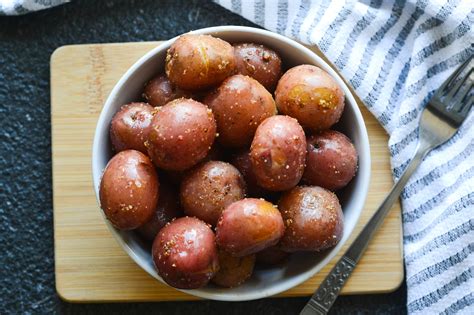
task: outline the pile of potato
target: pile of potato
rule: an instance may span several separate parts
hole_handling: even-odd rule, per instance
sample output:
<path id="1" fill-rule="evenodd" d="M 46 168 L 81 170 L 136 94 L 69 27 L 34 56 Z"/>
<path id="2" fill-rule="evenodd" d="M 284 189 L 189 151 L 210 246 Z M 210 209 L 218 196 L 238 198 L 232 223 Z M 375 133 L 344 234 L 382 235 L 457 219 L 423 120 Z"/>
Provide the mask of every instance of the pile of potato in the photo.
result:
<path id="1" fill-rule="evenodd" d="M 145 85 L 143 93 L 144 100 L 122 106 L 110 124 L 110 139 L 116 153 L 105 168 L 100 185 L 100 204 L 107 218 L 117 229 L 135 230 L 146 240 L 152 242 L 152 256 L 158 273 L 167 283 L 176 288 L 191 289 L 204 286 L 210 281 L 224 287 L 237 287 L 251 276 L 255 264 L 270 265 L 282 262 L 290 253 L 298 251 L 319 251 L 335 246 L 343 235 L 343 215 L 337 196 L 332 192 L 345 187 L 357 171 L 357 153 L 351 141 L 342 133 L 330 129 L 340 118 L 344 108 L 344 94 L 333 78 L 314 65 L 299 65 L 283 73 L 283 63 L 279 55 L 268 47 L 252 43 L 239 43 L 234 45 L 212 36 L 187 34 L 178 38 L 168 50 L 165 62 L 165 74 L 160 74 Z"/>

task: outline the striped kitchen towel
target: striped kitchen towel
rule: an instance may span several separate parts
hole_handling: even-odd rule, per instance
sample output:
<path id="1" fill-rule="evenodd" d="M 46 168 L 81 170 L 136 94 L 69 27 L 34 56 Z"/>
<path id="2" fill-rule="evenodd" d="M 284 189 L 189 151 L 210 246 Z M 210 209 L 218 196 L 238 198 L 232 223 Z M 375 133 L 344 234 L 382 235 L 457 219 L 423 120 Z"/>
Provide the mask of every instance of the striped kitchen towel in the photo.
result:
<path id="1" fill-rule="evenodd" d="M 363 0 L 357 1 L 302 0 L 218 0 L 217 3 L 265 28 L 296 39 L 308 44 L 316 44 L 334 64 L 390 135 L 389 146 L 394 177 L 398 180 L 413 154 L 418 135 L 418 119 L 421 111 L 433 93 L 457 66 L 473 54 L 473 0 L 401 1 Z M 448 142 L 427 156 L 402 193 L 405 262 L 408 293 L 408 312 L 413 314 L 456 313 L 474 314 L 474 119 L 474 110 L 455 136 Z"/>
<path id="2" fill-rule="evenodd" d="M 25 14 L 30 12 L 37 11 L 45 9 L 65 3 L 70 2 L 70 0 L 0 0 L 0 15 L 18 15 Z"/>

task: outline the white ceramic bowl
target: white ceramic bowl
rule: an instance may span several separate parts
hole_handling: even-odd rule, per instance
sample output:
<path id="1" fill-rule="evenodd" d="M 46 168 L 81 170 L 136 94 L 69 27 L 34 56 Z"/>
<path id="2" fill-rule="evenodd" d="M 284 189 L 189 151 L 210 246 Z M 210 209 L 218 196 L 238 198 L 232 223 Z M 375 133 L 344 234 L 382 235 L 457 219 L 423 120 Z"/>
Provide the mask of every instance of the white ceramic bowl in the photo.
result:
<path id="1" fill-rule="evenodd" d="M 336 127 L 352 139 L 359 154 L 359 168 L 356 176 L 339 196 L 344 212 L 344 233 L 341 241 L 336 247 L 322 253 L 299 253 L 292 255 L 287 264 L 263 270 L 257 269 L 249 280 L 237 288 L 225 289 L 210 285 L 200 289 L 182 291 L 199 297 L 216 300 L 239 301 L 258 299 L 278 294 L 300 284 L 315 274 L 333 258 L 352 232 L 360 216 L 367 194 L 370 177 L 370 151 L 367 132 L 363 119 L 355 100 L 345 83 L 332 68 L 313 52 L 295 41 L 271 32 L 255 28 L 236 26 L 221 26 L 202 29 L 192 32 L 198 34 L 209 34 L 231 42 L 253 42 L 263 44 L 278 52 L 287 67 L 303 64 L 312 64 L 320 67 L 330 74 L 342 88 L 346 97 L 344 114 Z M 163 71 L 166 52 L 176 37 L 159 45 L 137 61 L 120 79 L 110 94 L 103 108 L 98 121 L 93 142 L 92 163 L 94 188 L 98 200 L 100 177 L 107 163 L 112 156 L 111 145 L 109 138 L 109 125 L 113 116 L 123 104 L 139 100 L 144 84 L 155 75 Z M 137 264 L 157 280 L 163 282 L 155 270 L 152 262 L 150 246 L 141 241 L 133 232 L 118 231 L 105 219 L 110 230 L 122 247 Z"/>

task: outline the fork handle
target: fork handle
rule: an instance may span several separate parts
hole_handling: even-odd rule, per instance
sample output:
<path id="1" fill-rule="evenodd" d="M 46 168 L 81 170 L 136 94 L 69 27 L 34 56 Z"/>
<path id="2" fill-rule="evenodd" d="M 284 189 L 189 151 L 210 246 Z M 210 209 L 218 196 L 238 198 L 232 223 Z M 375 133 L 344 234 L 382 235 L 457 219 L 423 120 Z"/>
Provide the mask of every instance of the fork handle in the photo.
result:
<path id="1" fill-rule="evenodd" d="M 327 314 L 329 310 L 335 301 L 345 283 L 352 273 L 373 236 L 378 229 L 391 208 L 400 195 L 402 190 L 411 176 L 417 168 L 425 156 L 431 149 L 423 144 L 418 144 L 415 155 L 400 178 L 391 190 L 377 210 L 351 245 L 339 260 L 324 280 L 300 313 L 300 315 Z"/>

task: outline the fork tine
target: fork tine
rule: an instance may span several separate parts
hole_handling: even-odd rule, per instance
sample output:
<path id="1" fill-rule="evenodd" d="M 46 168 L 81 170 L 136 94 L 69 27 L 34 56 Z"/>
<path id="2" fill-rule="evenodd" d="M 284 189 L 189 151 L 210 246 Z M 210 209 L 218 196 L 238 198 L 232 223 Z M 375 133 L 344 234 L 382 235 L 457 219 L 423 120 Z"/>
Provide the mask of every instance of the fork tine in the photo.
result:
<path id="1" fill-rule="evenodd" d="M 465 88 L 456 95 L 450 102 L 452 104 L 452 110 L 457 111 L 458 111 L 464 107 L 466 99 L 468 98 L 472 91 L 473 85 L 473 83 L 472 83 L 466 88 Z"/>
<path id="2" fill-rule="evenodd" d="M 449 92 L 445 97 L 446 102 L 448 105 L 453 104 L 453 110 L 456 110 L 462 106 L 462 100 L 471 92 L 474 80 L 471 77 L 473 72 L 473 68 L 471 68 L 466 75 L 462 78 L 451 88 Z"/>
<path id="3" fill-rule="evenodd" d="M 446 88 L 450 85 L 454 79 L 458 77 L 461 72 L 469 65 L 472 60 L 474 56 L 474 55 L 471 55 L 471 56 L 448 77 L 438 89 L 436 93 L 436 96 L 440 96 L 446 92 Z"/>
<path id="4" fill-rule="evenodd" d="M 474 102 L 474 95 L 471 95 L 471 96 L 464 105 L 461 109 L 459 113 L 462 116 L 466 118 L 470 110 L 473 106 Z"/>

